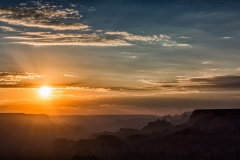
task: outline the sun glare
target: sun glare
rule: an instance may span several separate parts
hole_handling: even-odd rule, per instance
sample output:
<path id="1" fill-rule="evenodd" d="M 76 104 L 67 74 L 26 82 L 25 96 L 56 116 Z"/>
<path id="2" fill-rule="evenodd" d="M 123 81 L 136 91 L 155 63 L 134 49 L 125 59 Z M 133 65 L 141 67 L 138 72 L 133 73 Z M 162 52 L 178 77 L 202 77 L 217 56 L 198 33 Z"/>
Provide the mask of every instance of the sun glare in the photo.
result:
<path id="1" fill-rule="evenodd" d="M 39 89 L 39 93 L 42 97 L 46 98 L 50 96 L 51 94 L 51 88 L 47 87 L 48 86 L 44 86 Z"/>

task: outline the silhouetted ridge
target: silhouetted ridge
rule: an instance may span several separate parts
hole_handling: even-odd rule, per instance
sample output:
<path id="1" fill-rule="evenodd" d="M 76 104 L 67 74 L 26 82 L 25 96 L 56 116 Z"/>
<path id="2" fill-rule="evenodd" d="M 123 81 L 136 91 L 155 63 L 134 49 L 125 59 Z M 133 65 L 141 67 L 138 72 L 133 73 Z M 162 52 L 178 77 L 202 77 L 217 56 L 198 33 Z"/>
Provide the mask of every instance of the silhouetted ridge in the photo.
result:
<path id="1" fill-rule="evenodd" d="M 180 131 L 187 128 L 192 127 L 193 127 L 197 120 L 202 119 L 200 118 L 211 116 L 216 112 L 219 112 L 215 114 L 221 115 L 219 114 L 224 114 L 226 116 L 239 117 L 240 115 L 240 110 L 238 109 L 206 109 L 204 110 L 194 110 L 188 121 L 188 122 L 185 123 L 180 125 L 175 126 L 175 129 L 178 131 Z"/>
<path id="2" fill-rule="evenodd" d="M 129 135 L 135 134 L 139 133 L 139 130 L 138 129 L 128 128 L 120 128 L 119 131 L 115 132 L 108 132 L 94 133 L 89 136 L 89 138 L 95 138 L 101 135 L 113 135 L 121 139 L 123 139 L 127 137 Z"/>
<path id="3" fill-rule="evenodd" d="M 207 132 L 211 131 L 212 132 L 220 132 L 218 131 L 225 132 L 239 132 L 240 130 L 240 117 L 237 117 L 235 113 L 233 116 L 228 112 L 228 115 L 225 115 L 225 113 L 220 111 L 215 111 L 212 116 L 207 116 L 200 119 L 196 121 L 195 126 L 194 124 L 193 128 Z"/>
<path id="4" fill-rule="evenodd" d="M 157 132 L 162 131 L 166 129 L 172 131 L 174 130 L 174 125 L 173 127 L 171 123 L 166 121 L 165 119 L 161 120 L 158 119 L 157 121 L 153 122 L 149 122 L 147 126 L 144 127 L 140 130 L 143 132 L 149 133 L 153 132 Z"/>
<path id="5" fill-rule="evenodd" d="M 131 128 L 140 129 L 147 125 L 150 122 L 157 120 L 155 117 L 151 116 L 152 117 L 146 117 L 132 118 L 124 120 L 120 119 L 117 119 L 117 120 L 110 123 L 103 124 L 102 127 L 103 128 L 107 131 L 115 132 L 119 130 L 121 128 Z"/>
<path id="6" fill-rule="evenodd" d="M 183 114 L 181 118 L 170 122 L 171 124 L 175 126 L 178 125 L 188 122 L 188 121 L 190 117 L 189 115 L 185 114 Z"/>
<path id="7" fill-rule="evenodd" d="M 73 126 L 61 123 L 56 124 L 51 122 L 46 115 L 5 114 L 0 114 L 0 158 L 13 160 L 18 159 L 34 159 L 39 158 L 53 160 L 61 159 L 65 160 L 72 159 L 76 160 L 81 159 L 128 160 L 140 159 L 144 160 L 173 159 L 239 159 L 240 155 L 240 110 L 236 109 L 224 109 L 214 110 L 196 110 L 190 117 L 188 122 L 182 125 L 174 126 L 169 122 L 164 119 L 150 122 L 140 130 L 132 128 L 121 128 L 116 132 L 105 132 L 92 134 L 92 139 L 81 139 L 77 141 L 69 140 L 65 137 L 59 137 L 58 134 L 67 135 L 78 134 L 78 130 L 80 126 Z"/>

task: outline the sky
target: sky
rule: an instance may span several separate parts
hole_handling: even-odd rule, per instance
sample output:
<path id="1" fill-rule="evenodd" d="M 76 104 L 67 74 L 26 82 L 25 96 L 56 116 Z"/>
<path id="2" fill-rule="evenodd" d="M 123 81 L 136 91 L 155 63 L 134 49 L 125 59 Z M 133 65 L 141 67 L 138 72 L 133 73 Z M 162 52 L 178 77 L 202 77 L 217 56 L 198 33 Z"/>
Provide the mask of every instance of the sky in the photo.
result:
<path id="1" fill-rule="evenodd" d="M 239 108 L 240 104 L 240 22 L 240 2 L 232 0 L 214 0 L 210 1 L 204 0 L 174 0 L 170 1 L 164 0 L 160 1 L 154 0 L 121 0 L 117 1 L 105 0 L 69 0 L 39 1 L 12 0 L 0 2 L 0 112 L 16 112 L 54 114 L 147 114 L 155 115 L 178 114 L 196 109 L 215 108 Z M 51 90 L 51 95 L 44 97 L 39 94 L 39 89 L 43 86 L 48 86 Z"/>

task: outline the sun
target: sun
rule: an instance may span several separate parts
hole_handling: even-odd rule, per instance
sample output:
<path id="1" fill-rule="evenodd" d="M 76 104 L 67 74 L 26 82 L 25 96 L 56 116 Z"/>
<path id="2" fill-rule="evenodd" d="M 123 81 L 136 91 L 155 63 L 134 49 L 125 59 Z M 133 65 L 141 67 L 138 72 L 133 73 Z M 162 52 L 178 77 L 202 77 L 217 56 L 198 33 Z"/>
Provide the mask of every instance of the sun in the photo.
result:
<path id="1" fill-rule="evenodd" d="M 52 89 L 47 86 L 44 86 L 39 89 L 39 93 L 42 97 L 46 98 L 50 96 L 51 94 Z"/>

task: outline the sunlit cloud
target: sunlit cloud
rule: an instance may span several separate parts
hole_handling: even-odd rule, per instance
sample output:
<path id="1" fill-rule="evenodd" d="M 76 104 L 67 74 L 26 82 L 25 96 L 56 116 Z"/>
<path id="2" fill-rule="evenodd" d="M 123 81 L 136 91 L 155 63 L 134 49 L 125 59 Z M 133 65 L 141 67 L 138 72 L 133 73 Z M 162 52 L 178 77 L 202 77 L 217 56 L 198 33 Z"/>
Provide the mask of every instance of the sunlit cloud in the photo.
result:
<path id="1" fill-rule="evenodd" d="M 191 37 L 182 36 L 180 37 L 177 38 L 184 39 L 193 39 Z"/>
<path id="2" fill-rule="evenodd" d="M 160 84 L 154 81 L 156 80 L 148 80 L 140 79 L 142 80 L 137 80 L 143 83 L 154 85 L 158 85 Z"/>
<path id="3" fill-rule="evenodd" d="M 5 37 L 3 38 L 10 39 L 23 40 L 39 40 L 44 38 L 29 37 L 25 36 L 26 37 L 14 36 L 8 36 L 10 37 Z"/>
<path id="4" fill-rule="evenodd" d="M 65 8 L 64 9 L 59 6 L 56 6 L 38 2 L 33 2 L 33 6 L 29 7 L 23 5 L 20 7 L 4 7 L 0 8 L 0 21 L 4 22 L 9 24 L 16 25 L 31 27 L 46 28 L 56 30 L 81 30 L 88 29 L 91 28 L 87 25 L 85 25 L 80 23 L 66 22 L 62 20 L 78 20 L 82 17 L 79 13 L 79 12 L 73 9 Z"/>
<path id="5" fill-rule="evenodd" d="M 104 33 L 110 35 L 118 35 L 122 37 L 119 37 L 125 39 L 123 40 L 132 41 L 139 41 L 153 43 L 158 43 L 163 45 L 161 46 L 170 47 L 174 46 L 183 47 L 191 47 L 191 45 L 187 44 L 182 44 L 175 42 L 177 41 L 171 40 L 171 37 L 162 34 L 158 35 L 148 36 L 143 36 L 131 34 L 127 32 L 122 32 L 116 31 L 118 32 L 110 31 L 108 32 Z"/>
<path id="6" fill-rule="evenodd" d="M 33 79 L 43 77 L 40 75 L 36 75 L 38 74 L 23 72 L 25 73 L 10 72 L 0 72 L 0 81 L 20 81 L 24 79 Z"/>
<path id="7" fill-rule="evenodd" d="M 203 61 L 202 64 L 207 65 L 207 64 L 211 64 L 213 62 L 209 61 Z"/>
<path id="8" fill-rule="evenodd" d="M 169 47 L 173 47 L 171 46 L 175 47 L 173 46 L 178 47 L 191 47 L 189 48 L 193 47 L 189 44 L 179 44 L 175 42 L 172 43 L 170 42 L 166 43 L 163 43 L 162 46 Z"/>
<path id="9" fill-rule="evenodd" d="M 152 36 L 143 36 L 131 34 L 127 32 L 123 32 L 115 31 L 117 32 L 112 31 L 111 32 L 107 32 L 104 34 L 111 35 L 119 35 L 123 37 L 125 39 L 129 41 L 154 41 L 163 40 L 164 38 L 168 39 L 171 38 L 165 35 L 155 36 L 157 35 L 150 37 Z"/>
<path id="10" fill-rule="evenodd" d="M 61 45 L 70 46 L 129 46 L 133 45 L 125 42 L 126 41 L 118 40 L 110 40 L 104 41 L 106 40 L 102 40 L 99 42 L 100 41 L 93 42 L 95 41 L 91 42 L 83 42 L 79 41 L 81 42 L 71 41 L 62 43 L 61 41 L 59 42 L 16 42 L 14 43 L 23 44 L 35 46 L 63 46 Z"/>
<path id="11" fill-rule="evenodd" d="M 21 83 L 22 80 L 33 80 L 38 78 L 42 78 L 43 76 L 33 73 L 23 72 L 22 73 L 16 72 L 0 72 L 0 87 L 9 86 L 20 86 L 24 87 L 26 85 Z"/>
<path id="12" fill-rule="evenodd" d="M 17 40 L 14 43 L 36 46 L 57 46 L 61 45 L 72 46 L 131 46 L 139 44 L 137 43 L 159 44 L 165 47 L 193 47 L 189 44 L 181 44 L 176 41 L 172 40 L 170 36 L 164 35 L 163 34 L 150 36 L 136 35 L 129 33 L 125 31 L 120 32 L 118 31 L 110 31 L 103 33 L 103 31 L 98 29 L 92 30 L 90 26 L 82 24 L 78 22 L 81 18 L 83 16 L 79 14 L 79 11 L 75 10 L 76 4 L 70 4 L 70 6 L 75 8 L 64 8 L 61 6 L 53 5 L 52 3 L 33 1 L 30 3 L 22 4 L 18 7 L 4 7 L 0 8 L 0 21 L 13 25 L 31 27 L 36 27 L 46 29 L 58 30 L 58 33 L 52 32 L 40 32 L 22 31 L 18 34 L 5 36 L 5 38 Z M 9 31 L 13 32 L 14 30 L 7 26 L 0 27 L 5 31 Z M 85 33 L 85 34 L 73 32 L 73 30 L 84 31 L 90 31 Z M 92 7 L 87 10 L 90 11 L 95 11 L 95 8 Z M 72 30 L 72 33 L 66 33 L 66 30 Z"/>
<path id="13" fill-rule="evenodd" d="M 16 43 L 32 45 L 37 46 L 58 45 L 69 45 L 90 46 L 130 46 L 135 44 L 131 42 L 142 41 L 142 42 L 157 43 L 162 43 L 162 46 L 170 46 L 187 47 L 191 47 L 191 45 L 187 44 L 180 44 L 175 41 L 170 40 L 170 37 L 166 36 L 167 35 L 151 36 L 153 37 L 147 36 L 142 36 L 130 34 L 126 32 L 106 32 L 105 35 L 98 35 L 97 33 L 87 34 L 66 33 L 62 33 L 40 32 L 22 32 L 20 35 L 16 36 L 9 36 L 4 38 L 8 38 L 20 40 L 30 40 L 32 41 L 28 41 L 14 42 Z M 109 35 L 113 35 L 114 36 L 109 36 Z M 121 37 L 117 36 L 120 35 Z"/>
<path id="14" fill-rule="evenodd" d="M 64 74 L 65 77 L 79 77 L 79 76 L 69 73 Z"/>
<path id="15" fill-rule="evenodd" d="M 27 41 L 13 42 L 15 43 L 31 45 L 36 46 L 50 46 L 57 45 L 55 46 L 62 45 L 66 45 L 85 46 L 131 46 L 132 44 L 126 42 L 126 41 L 119 39 L 110 38 L 106 37 L 103 37 L 93 33 L 94 34 L 64 34 L 66 33 L 59 34 L 55 34 L 38 32 L 30 33 L 31 32 L 29 32 L 23 33 L 23 36 L 7 37 L 4 38 L 10 38 L 18 40 L 25 40 Z"/>
<path id="16" fill-rule="evenodd" d="M 6 32 L 21 32 L 13 28 L 5 26 L 0 26 L 0 30 L 1 29 Z"/>
<path id="17" fill-rule="evenodd" d="M 126 32 L 107 32 L 104 34 L 113 35 L 119 35 L 123 37 L 125 39 L 129 41 L 151 41 L 155 38 L 148 36 L 143 36 L 130 34 Z"/>
<path id="18" fill-rule="evenodd" d="M 178 91 L 179 91 L 187 89 L 191 91 L 192 90 L 196 90 L 196 89 L 208 91 L 209 90 L 216 89 L 220 91 L 221 90 L 226 90 L 231 89 L 229 90 L 236 89 L 236 90 L 240 89 L 240 75 L 227 75 L 223 76 L 210 76 L 196 77 L 192 77 L 186 78 L 188 77 L 182 77 L 172 81 L 163 81 L 165 82 L 154 80 L 143 80 L 145 79 L 138 80 L 141 82 L 149 85 L 151 85 L 145 88 L 152 89 L 172 89 Z"/>
<path id="19" fill-rule="evenodd" d="M 228 72 L 230 70 L 228 69 L 224 68 L 226 69 L 222 68 L 212 68 L 214 69 L 210 69 L 210 71 L 219 72 Z"/>
<path id="20" fill-rule="evenodd" d="M 234 37 L 222 37 L 222 39 L 232 39 Z"/>

